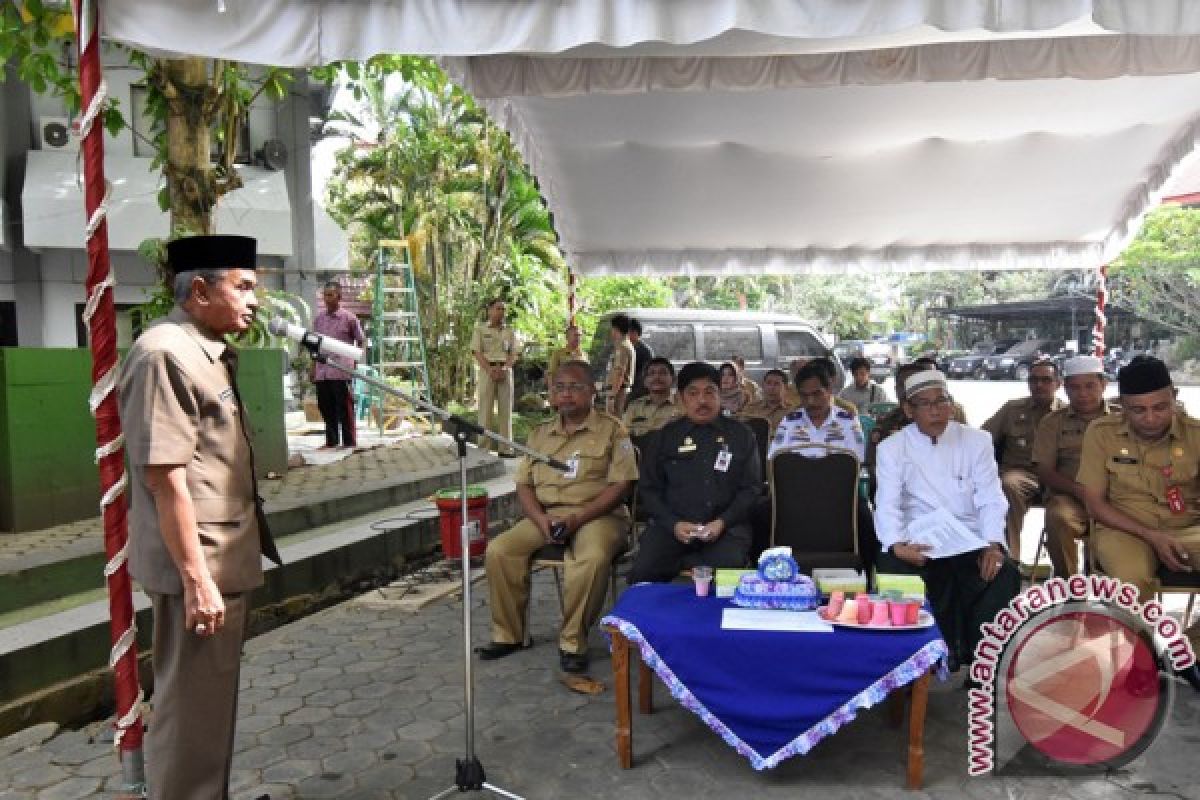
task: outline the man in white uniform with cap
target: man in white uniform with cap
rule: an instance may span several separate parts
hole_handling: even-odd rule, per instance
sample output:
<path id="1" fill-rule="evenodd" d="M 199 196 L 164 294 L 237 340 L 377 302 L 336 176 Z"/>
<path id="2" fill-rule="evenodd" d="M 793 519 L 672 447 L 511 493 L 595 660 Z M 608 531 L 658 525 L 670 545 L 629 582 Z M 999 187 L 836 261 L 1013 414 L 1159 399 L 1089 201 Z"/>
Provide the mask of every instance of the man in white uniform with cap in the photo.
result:
<path id="1" fill-rule="evenodd" d="M 950 650 L 950 666 L 969 665 L 980 637 L 982 624 L 991 620 L 1020 590 L 1020 574 L 1006 550 L 1005 521 L 1008 506 L 1001 487 L 990 435 L 952 420 L 953 401 L 948 392 L 945 376 L 934 369 L 913 374 L 905 384 L 904 408 L 913 423 L 878 445 L 875 528 L 883 550 L 876 559 L 879 573 L 917 573 L 924 579 L 931 608 Z M 930 532 L 950 529 L 961 532 L 960 538 L 977 541 L 978 546 L 939 556 L 929 543 Z"/>
<path id="2" fill-rule="evenodd" d="M 1031 458 L 1039 479 L 1048 488 L 1045 504 L 1046 545 L 1055 575 L 1066 578 L 1078 571 L 1078 541 L 1088 534 L 1089 519 L 1085 506 L 1082 486 L 1077 480 L 1084 434 L 1091 422 L 1112 412 L 1103 396 L 1106 387 L 1102 360 L 1093 356 L 1077 356 L 1066 361 L 1064 368 L 1064 383 L 1069 405 L 1045 416 L 1038 425 Z"/>

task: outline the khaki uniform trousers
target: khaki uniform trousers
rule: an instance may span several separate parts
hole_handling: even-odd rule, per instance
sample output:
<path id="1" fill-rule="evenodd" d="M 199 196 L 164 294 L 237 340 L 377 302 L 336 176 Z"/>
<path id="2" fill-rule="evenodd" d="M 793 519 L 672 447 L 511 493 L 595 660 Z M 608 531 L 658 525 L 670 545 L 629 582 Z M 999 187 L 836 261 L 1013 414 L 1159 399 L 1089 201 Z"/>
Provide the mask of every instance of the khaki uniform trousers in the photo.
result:
<path id="1" fill-rule="evenodd" d="M 204 639 L 185 629 L 183 595 L 153 594 L 153 669 L 154 675 L 153 712 L 149 722 L 146 753 L 146 774 L 150 800 L 222 800 L 227 799 L 236 721 L 241 652 L 245 634 L 248 593 L 225 596 L 226 615 L 224 627 L 215 635 Z"/>
<path id="2" fill-rule="evenodd" d="M 1157 572 L 1160 562 L 1152 547 L 1141 539 L 1132 535 L 1096 524 L 1092 533 L 1092 544 L 1097 560 L 1105 573 L 1135 586 L 1139 593 L 1139 601 L 1143 605 L 1151 600 L 1159 588 Z M 1200 525 L 1186 528 L 1168 530 L 1188 551 L 1190 564 L 1200 564 Z M 1185 632 L 1195 652 L 1200 653 L 1200 622 L 1190 626 Z"/>
<path id="3" fill-rule="evenodd" d="M 1020 560 L 1020 539 L 1025 517 L 1030 506 L 1037 496 L 1040 486 L 1037 476 L 1031 471 L 1023 468 L 1006 468 L 1000 470 L 1000 478 L 1003 492 L 1008 502 L 1008 509 L 1006 517 L 1006 539 L 1010 555 L 1016 560 Z"/>
<path id="4" fill-rule="evenodd" d="M 484 428 L 495 432 L 507 439 L 512 439 L 512 412 L 514 388 L 512 370 L 508 369 L 505 380 L 495 381 L 485 372 L 481 370 L 478 379 L 478 390 L 479 424 Z M 482 439 L 480 445 L 486 446 L 485 442 L 490 440 Z M 501 453 L 508 448 L 500 448 Z"/>
<path id="5" fill-rule="evenodd" d="M 1078 541 L 1088 534 L 1089 518 L 1083 504 L 1070 495 L 1055 494 L 1046 499 L 1045 505 L 1046 548 L 1056 576 L 1065 578 L 1078 572 Z"/>
<path id="6" fill-rule="evenodd" d="M 588 650 L 588 632 L 599 618 L 607 594 L 612 560 L 625 549 L 629 521 L 624 515 L 610 514 L 587 523 L 578 530 L 565 550 L 563 584 L 563 618 L 559 639 L 559 648 L 566 653 L 581 654 Z M 529 598 L 531 557 L 546 544 L 541 533 L 532 521 L 523 519 L 488 544 L 485 561 L 492 618 L 492 642 L 516 644 L 525 640 L 525 610 Z M 552 514 L 567 515 L 568 509 L 550 509 Z"/>

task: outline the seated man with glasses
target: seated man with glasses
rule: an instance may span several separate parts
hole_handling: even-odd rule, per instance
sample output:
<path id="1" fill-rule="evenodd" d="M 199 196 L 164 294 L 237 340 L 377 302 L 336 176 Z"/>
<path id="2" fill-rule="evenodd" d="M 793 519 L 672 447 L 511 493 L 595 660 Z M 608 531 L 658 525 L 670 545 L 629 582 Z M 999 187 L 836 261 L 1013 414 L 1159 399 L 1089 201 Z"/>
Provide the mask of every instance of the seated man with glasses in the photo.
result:
<path id="1" fill-rule="evenodd" d="M 630 584 L 651 581 L 668 582 L 676 577 L 682 568 L 700 565 L 715 567 L 744 567 L 751 544 L 750 515 L 762 491 L 762 472 L 757 441 L 746 424 L 722 414 L 718 371 L 709 364 L 694 361 L 681 369 L 678 378 L 679 397 L 685 416 L 665 424 L 646 446 L 640 471 L 639 504 L 646 510 L 649 520 L 629 575 Z"/>
<path id="2" fill-rule="evenodd" d="M 1005 551 L 1005 514 L 1007 510 L 989 435 L 952 420 L 952 402 L 943 373 L 932 370 L 912 374 L 905 383 L 904 405 L 913 423 L 878 445 L 875 528 L 883 551 L 876 558 L 879 573 L 917 573 L 923 578 L 933 613 L 950 651 L 952 668 L 971 661 L 984 623 L 990 621 L 1020 590 L 1020 575 Z M 978 539 L 979 547 L 955 554 L 930 558 L 930 545 L 915 543 L 934 527 L 961 529 L 967 538 Z"/>
<path id="3" fill-rule="evenodd" d="M 681 415 L 683 410 L 672 396 L 672 392 L 675 375 L 673 366 L 667 358 L 655 357 L 649 360 L 643 375 L 643 384 L 647 393 L 629 402 L 622 419 L 630 435 L 636 439 L 658 430 L 665 424 Z"/>
<path id="4" fill-rule="evenodd" d="M 1048 358 L 1033 363 L 1027 379 L 1030 395 L 1008 401 L 990 418 L 983 424 L 982 429 L 991 434 L 999 467 L 1001 484 L 1008 503 L 1006 522 L 1006 539 L 1008 550 L 1016 559 L 1020 558 L 1020 537 L 1028 507 L 1042 494 L 1043 488 L 1032 460 L 1034 443 L 1038 426 L 1047 415 L 1062 408 L 1064 404 L 1056 395 L 1061 383 L 1057 364 Z"/>
<path id="5" fill-rule="evenodd" d="M 530 559 L 543 545 L 565 542 L 563 578 L 563 620 L 559 637 L 560 667 L 564 672 L 581 673 L 588 669 L 588 632 L 600 616 L 607 590 L 612 560 L 625 548 L 629 517 L 622 503 L 638 473 L 635 453 L 625 429 L 616 418 L 593 408 L 594 388 L 588 363 L 571 360 L 560 367 L 550 386 L 557 405 L 557 417 L 533 430 L 527 442 L 530 449 L 568 464 L 567 472 L 523 458 L 515 474 L 516 492 L 525 518 L 488 544 L 485 561 L 492 621 L 492 643 L 477 649 L 482 660 L 500 659 L 520 649 L 525 639 L 525 610 L 528 600 Z"/>

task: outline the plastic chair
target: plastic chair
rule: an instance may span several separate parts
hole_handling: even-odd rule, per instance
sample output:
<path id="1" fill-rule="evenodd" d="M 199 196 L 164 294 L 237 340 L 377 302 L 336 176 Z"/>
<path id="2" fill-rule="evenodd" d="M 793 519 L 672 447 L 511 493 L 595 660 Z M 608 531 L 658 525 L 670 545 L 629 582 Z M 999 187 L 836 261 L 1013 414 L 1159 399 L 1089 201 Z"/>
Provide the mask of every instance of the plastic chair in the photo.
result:
<path id="1" fill-rule="evenodd" d="M 738 419 L 749 427 L 754 434 L 758 447 L 760 459 L 760 464 L 765 465 L 768 451 L 773 431 L 770 430 L 770 424 L 767 419 L 760 417 L 738 417 Z"/>
<path id="2" fill-rule="evenodd" d="M 767 470 L 772 503 L 771 546 L 789 545 L 798 564 L 809 570 L 816 568 L 850 568 L 862 570 L 864 565 L 858 549 L 858 499 L 860 464 L 853 454 L 842 449 L 814 443 L 778 451 L 768 464 Z M 818 450 L 823 451 L 822 455 L 811 457 L 805 454 Z"/>
<path id="3" fill-rule="evenodd" d="M 353 393 L 356 418 L 361 421 L 367 418 L 369 411 L 375 400 L 376 390 L 363 380 L 356 377 L 353 382 Z M 363 365 L 358 367 L 359 371 L 365 375 L 375 378 L 380 377 L 377 369 L 370 366 Z"/>

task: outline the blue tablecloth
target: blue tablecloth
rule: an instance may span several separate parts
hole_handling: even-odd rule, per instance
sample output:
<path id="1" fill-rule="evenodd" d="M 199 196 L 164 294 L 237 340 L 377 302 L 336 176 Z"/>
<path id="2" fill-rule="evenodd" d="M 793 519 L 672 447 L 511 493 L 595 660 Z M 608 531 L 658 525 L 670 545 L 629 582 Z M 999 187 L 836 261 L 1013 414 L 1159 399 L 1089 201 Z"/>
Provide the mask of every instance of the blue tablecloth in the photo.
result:
<path id="1" fill-rule="evenodd" d="M 790 756 L 805 754 L 823 738 L 855 718 L 857 710 L 875 705 L 893 690 L 913 682 L 937 664 L 939 678 L 946 679 L 945 657 L 948 651 L 936 626 L 913 631 L 874 631 L 837 628 L 831 633 L 804 633 L 721 630 L 721 615 L 729 600 L 696 597 L 690 585 L 643 584 L 628 588 L 602 623 L 620 629 L 681 704 L 693 712 L 758 769 L 771 769 Z"/>

